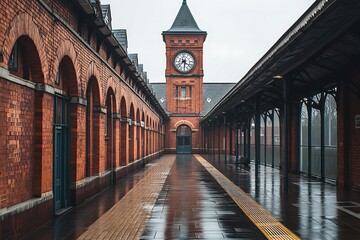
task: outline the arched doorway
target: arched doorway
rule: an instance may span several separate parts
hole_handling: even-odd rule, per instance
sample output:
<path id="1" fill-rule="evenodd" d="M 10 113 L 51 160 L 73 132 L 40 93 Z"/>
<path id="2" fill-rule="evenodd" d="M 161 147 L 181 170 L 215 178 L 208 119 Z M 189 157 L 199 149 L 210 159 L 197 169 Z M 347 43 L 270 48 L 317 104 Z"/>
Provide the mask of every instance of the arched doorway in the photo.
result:
<path id="1" fill-rule="evenodd" d="M 71 109 L 71 96 L 77 96 L 77 83 L 75 70 L 71 60 L 67 55 L 60 62 L 55 82 L 55 87 L 62 90 L 62 94 L 56 93 L 54 99 L 54 120 L 53 124 L 54 130 L 54 143 L 53 147 L 54 155 L 54 164 L 53 169 L 54 173 L 53 178 L 53 185 L 55 209 L 55 214 L 61 214 L 66 209 L 71 206 L 70 195 L 71 176 L 70 174 L 71 168 L 70 159 L 72 158 L 73 163 L 76 162 L 76 155 L 71 150 L 71 146 L 76 146 L 76 142 L 70 143 L 72 139 L 76 138 L 76 125 L 74 124 L 76 121 L 76 112 L 71 112 L 72 109 L 76 109 L 74 105 Z"/>
<path id="2" fill-rule="evenodd" d="M 192 151 L 192 137 L 191 128 L 186 125 L 180 125 L 177 129 L 176 148 L 176 152 L 179 153 L 191 153 Z"/>

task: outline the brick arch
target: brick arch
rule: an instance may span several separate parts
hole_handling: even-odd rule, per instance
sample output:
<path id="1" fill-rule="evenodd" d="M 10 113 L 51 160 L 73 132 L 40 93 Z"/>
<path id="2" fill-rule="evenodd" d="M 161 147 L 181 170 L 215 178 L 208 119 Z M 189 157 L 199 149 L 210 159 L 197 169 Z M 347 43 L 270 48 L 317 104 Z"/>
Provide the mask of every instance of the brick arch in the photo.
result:
<path id="1" fill-rule="evenodd" d="M 72 43 L 68 40 L 64 40 L 60 45 L 58 48 L 57 53 L 57 57 L 54 62 L 54 69 L 56 70 L 53 75 L 52 78 L 54 80 L 56 76 L 58 67 L 59 68 L 60 63 L 64 57 L 69 57 L 72 63 L 75 70 L 77 85 L 77 96 L 81 96 L 81 93 L 85 91 L 81 91 L 81 69 L 77 56 L 76 51 Z"/>
<path id="2" fill-rule="evenodd" d="M 44 82 L 48 84 L 49 79 L 45 77 L 49 71 L 48 61 L 46 55 L 47 57 L 47 52 L 43 43 L 44 42 L 41 37 L 39 30 L 37 26 L 33 21 L 30 15 L 23 13 L 18 13 L 8 27 L 8 33 L 5 37 L 4 45 L 3 50 L 4 62 L 8 64 L 11 53 L 13 47 L 16 41 L 22 36 L 28 36 L 33 42 L 38 52 L 41 64 L 41 68 L 44 76 Z"/>
<path id="3" fill-rule="evenodd" d="M 128 113 L 127 115 L 127 111 L 126 98 L 123 96 L 122 95 L 120 102 L 120 110 L 121 116 L 122 118 L 127 117 Z"/>
<path id="4" fill-rule="evenodd" d="M 181 125 L 187 125 L 192 129 L 196 128 L 195 127 L 194 124 L 187 120 L 181 120 L 179 121 L 174 124 L 174 129 L 176 129 Z"/>
<path id="5" fill-rule="evenodd" d="M 117 105 L 116 94 L 114 88 L 110 86 L 108 86 L 106 95 L 106 100 L 105 105 L 108 106 L 108 102 L 106 102 L 110 99 L 108 98 L 113 98 L 113 102 L 114 106 L 112 106 L 112 112 L 116 112 L 117 111 L 117 107 L 118 103 Z"/>
<path id="6" fill-rule="evenodd" d="M 112 90 L 115 96 L 115 103 L 117 107 L 115 111 L 120 112 L 119 110 L 120 108 L 120 104 L 117 104 L 121 101 L 119 101 L 120 97 L 119 95 L 119 91 L 117 91 L 116 83 L 113 78 L 113 77 L 110 76 L 107 81 L 106 93 L 107 91 L 108 93 L 109 89 L 113 89 Z"/>
<path id="7" fill-rule="evenodd" d="M 101 80 L 100 76 L 101 76 L 99 71 L 94 61 L 91 61 L 88 67 L 86 77 L 86 85 L 85 89 L 88 89 L 89 80 L 93 77 L 96 79 L 98 85 L 99 95 L 99 101 L 100 103 L 104 103 L 102 91 L 102 88 L 100 84 L 100 80 Z"/>

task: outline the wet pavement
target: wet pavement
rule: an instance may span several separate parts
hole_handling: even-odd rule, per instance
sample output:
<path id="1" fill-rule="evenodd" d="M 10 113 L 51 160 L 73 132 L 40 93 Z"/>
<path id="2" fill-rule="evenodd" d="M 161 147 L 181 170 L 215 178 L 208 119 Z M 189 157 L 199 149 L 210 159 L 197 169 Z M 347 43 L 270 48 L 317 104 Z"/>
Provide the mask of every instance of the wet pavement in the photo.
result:
<path id="1" fill-rule="evenodd" d="M 127 177 L 117 182 L 116 184 L 105 189 L 98 194 L 87 200 L 80 205 L 73 208 L 67 212 L 57 217 L 55 217 L 38 228 L 23 238 L 23 240 L 49 240 L 54 239 L 71 240 L 76 239 L 82 235 L 86 230 L 92 224 L 108 211 L 142 180 L 147 175 L 154 164 L 150 163 L 144 168 L 127 176 Z"/>
<path id="2" fill-rule="evenodd" d="M 239 239 L 265 239 L 264 235 L 238 206 L 240 201 L 229 195 L 229 190 L 224 190 L 214 178 L 193 155 L 166 155 L 149 164 L 143 169 L 128 176 L 85 202 L 62 215 L 49 221 L 22 239 L 91 239 L 125 239 L 222 239 L 226 238 Z M 255 173 L 255 166 L 251 163 L 249 169 L 245 169 L 236 164 L 233 157 L 227 156 L 227 162 L 223 158 L 218 162 L 218 156 L 203 156 L 225 176 L 238 186 L 276 219 L 302 239 L 359 239 L 360 233 L 360 193 L 356 192 L 343 190 L 333 185 L 321 182 L 315 179 L 294 175 L 289 175 L 289 191 L 285 192 L 283 188 L 283 178 L 279 170 L 259 165 L 259 173 Z M 110 226 L 116 230 L 106 229 Z M 130 210 L 126 213 L 123 207 Z"/>
<path id="3" fill-rule="evenodd" d="M 222 239 L 226 238 L 247 239 L 267 239 L 260 231 L 239 208 L 236 204 L 219 184 L 195 158 L 191 155 L 177 155 L 176 161 L 152 211 L 150 219 L 141 238 L 142 239 Z"/>
<path id="4" fill-rule="evenodd" d="M 209 156 L 203 156 L 220 171 L 275 217 L 298 236 L 302 239 L 325 239 L 329 240 L 338 239 L 360 239 L 360 192 L 348 191 L 338 188 L 334 185 L 328 183 L 324 183 L 318 180 L 297 175 L 289 175 L 289 191 L 285 192 L 283 188 L 283 177 L 279 170 L 260 165 L 258 174 L 255 171 L 255 165 L 250 163 L 250 169 L 245 169 L 240 165 L 235 163 L 234 157 L 227 156 L 227 162 L 222 158 L 218 162 L 218 156 Z"/>

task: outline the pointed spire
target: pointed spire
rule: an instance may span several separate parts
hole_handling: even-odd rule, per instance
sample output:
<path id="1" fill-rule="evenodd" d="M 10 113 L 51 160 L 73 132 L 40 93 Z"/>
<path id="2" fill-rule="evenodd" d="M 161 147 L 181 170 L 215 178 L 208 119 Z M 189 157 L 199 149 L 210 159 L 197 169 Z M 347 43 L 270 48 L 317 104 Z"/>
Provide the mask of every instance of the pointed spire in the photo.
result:
<path id="1" fill-rule="evenodd" d="M 187 0 L 183 0 L 182 5 L 170 29 L 166 31 L 163 32 L 163 34 L 184 33 L 206 34 L 206 32 L 201 30 L 198 26 L 187 4 Z"/>

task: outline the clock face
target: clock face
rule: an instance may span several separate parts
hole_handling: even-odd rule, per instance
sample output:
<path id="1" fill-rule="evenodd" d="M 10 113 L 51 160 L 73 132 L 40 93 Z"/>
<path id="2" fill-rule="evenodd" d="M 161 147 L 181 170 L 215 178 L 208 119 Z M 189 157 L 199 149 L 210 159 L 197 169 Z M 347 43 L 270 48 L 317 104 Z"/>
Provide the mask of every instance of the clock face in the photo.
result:
<path id="1" fill-rule="evenodd" d="M 194 67 L 195 63 L 194 58 L 190 53 L 186 52 L 182 52 L 177 55 L 176 56 L 174 60 L 174 65 L 177 70 L 182 73 L 186 73 L 191 71 Z"/>

